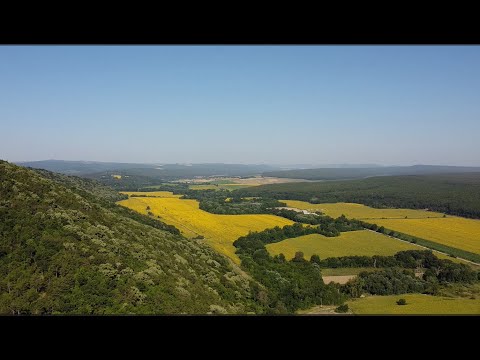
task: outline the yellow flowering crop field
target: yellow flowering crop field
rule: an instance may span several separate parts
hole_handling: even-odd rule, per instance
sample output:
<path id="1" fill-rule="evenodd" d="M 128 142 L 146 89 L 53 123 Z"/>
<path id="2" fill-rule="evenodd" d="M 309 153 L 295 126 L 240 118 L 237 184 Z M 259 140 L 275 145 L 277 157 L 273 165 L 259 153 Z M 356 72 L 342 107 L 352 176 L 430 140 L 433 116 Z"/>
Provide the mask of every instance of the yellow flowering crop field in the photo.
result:
<path id="1" fill-rule="evenodd" d="M 425 239 L 474 253 L 480 254 L 480 220 L 470 219 L 451 216 L 445 218 L 417 219 L 405 219 L 401 220 L 381 219 L 374 221 L 377 225 Z"/>
<path id="2" fill-rule="evenodd" d="M 334 218 L 340 217 L 343 213 L 348 218 L 353 218 L 362 220 L 386 218 L 391 219 L 418 218 L 440 218 L 445 214 L 423 210 L 403 209 L 378 209 L 360 204 L 352 203 L 334 203 L 312 204 L 303 201 L 287 200 L 279 200 L 286 203 L 288 207 L 290 207 L 313 211 L 320 211 Z"/>
<path id="3" fill-rule="evenodd" d="M 241 262 L 235 253 L 236 249 L 233 245 L 233 242 L 250 231 L 260 231 L 277 226 L 282 226 L 294 224 L 290 220 L 277 216 L 264 214 L 246 215 L 222 215 L 212 214 L 199 209 L 199 204 L 196 200 L 184 199 L 180 199 L 177 197 L 163 197 L 130 197 L 129 199 L 120 201 L 119 204 L 132 209 L 143 214 L 147 214 L 146 206 L 150 206 L 150 211 L 156 216 L 160 216 L 160 220 L 168 224 L 174 225 L 181 231 L 184 236 L 192 238 L 200 235 L 204 236 L 206 242 L 219 252 L 229 257 L 238 264 Z"/>
<path id="4" fill-rule="evenodd" d="M 288 206 L 308 210 L 318 210 L 330 216 L 335 218 L 343 214 L 348 218 L 354 218 L 377 224 L 386 228 L 456 248 L 475 253 L 480 254 L 480 220 L 463 218 L 449 215 L 444 218 L 443 214 L 429 211 L 405 209 L 376 209 L 364 205 L 351 203 L 309 204 L 311 203 L 301 201 L 281 200 L 287 203 Z"/>
<path id="5" fill-rule="evenodd" d="M 283 253 L 287 259 L 292 259 L 297 251 L 302 251 L 308 261 L 313 254 L 319 255 L 321 259 L 332 257 L 336 257 L 356 255 L 361 256 L 386 255 L 393 255 L 399 251 L 415 249 L 423 249 L 419 246 L 394 239 L 382 234 L 367 230 L 361 230 L 341 233 L 339 237 L 326 237 L 320 234 L 313 234 L 287 239 L 276 243 L 265 245 L 271 255 L 275 255 Z"/>

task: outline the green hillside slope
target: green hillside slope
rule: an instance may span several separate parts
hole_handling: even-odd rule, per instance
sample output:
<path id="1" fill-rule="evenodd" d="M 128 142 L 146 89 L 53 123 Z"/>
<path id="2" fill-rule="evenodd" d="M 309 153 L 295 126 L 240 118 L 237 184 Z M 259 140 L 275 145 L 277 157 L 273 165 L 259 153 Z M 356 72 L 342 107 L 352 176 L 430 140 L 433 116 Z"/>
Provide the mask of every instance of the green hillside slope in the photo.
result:
<path id="1" fill-rule="evenodd" d="M 150 314 L 201 313 L 230 313 L 261 312 L 253 300 L 257 286 L 224 258 L 206 246 L 176 235 L 177 229 L 116 206 L 113 201 L 118 199 L 118 194 L 91 181 L 23 168 L 0 160 L 0 314 L 112 314 L 146 313 Z"/>

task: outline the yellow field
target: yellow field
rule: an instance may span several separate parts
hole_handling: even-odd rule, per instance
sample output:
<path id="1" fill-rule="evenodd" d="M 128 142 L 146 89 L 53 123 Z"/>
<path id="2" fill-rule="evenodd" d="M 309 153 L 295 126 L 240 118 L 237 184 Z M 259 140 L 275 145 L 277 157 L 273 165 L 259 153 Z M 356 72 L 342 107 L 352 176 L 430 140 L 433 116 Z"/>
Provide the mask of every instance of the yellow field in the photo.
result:
<path id="1" fill-rule="evenodd" d="M 297 251 L 302 251 L 307 260 L 314 254 L 319 255 L 321 259 L 332 257 L 348 256 L 355 255 L 362 256 L 385 255 L 393 255 L 399 251 L 422 248 L 413 244 L 403 242 L 378 233 L 366 230 L 343 232 L 339 237 L 328 237 L 318 234 L 312 234 L 299 237 L 287 239 L 280 242 L 266 245 L 266 247 L 270 254 L 275 255 L 283 253 L 287 259 L 292 259 Z"/>
<path id="2" fill-rule="evenodd" d="M 150 197 L 169 198 L 178 198 L 182 196 L 183 195 L 175 195 L 171 192 L 165 191 L 153 191 L 151 192 L 120 192 L 121 194 L 125 194 L 129 196 L 133 195 L 137 195 Z"/>
<path id="3" fill-rule="evenodd" d="M 453 298 L 432 296 L 420 294 L 401 294 L 403 295 L 383 296 L 373 296 L 352 300 L 347 303 L 354 314 L 476 314 L 480 314 L 480 299 Z M 404 298 L 408 304 L 400 306 L 395 302 L 401 298 Z"/>
<path id="4" fill-rule="evenodd" d="M 241 262 L 235 253 L 236 249 L 233 245 L 233 242 L 250 231 L 260 231 L 277 226 L 281 227 L 293 224 L 293 222 L 287 219 L 272 215 L 261 214 L 255 215 L 218 215 L 209 213 L 199 209 L 199 203 L 195 200 L 180 199 L 173 197 L 154 197 L 142 198 L 134 197 L 119 202 L 120 205 L 130 208 L 138 212 L 145 214 L 147 213 L 146 207 L 149 206 L 152 213 L 156 216 L 160 216 L 161 220 L 168 224 L 175 225 L 186 237 L 194 237 L 198 235 L 203 235 L 206 242 L 219 252 L 228 256 L 238 264 Z"/>
<path id="5" fill-rule="evenodd" d="M 384 227 L 432 241 L 464 250 L 474 253 L 480 254 L 480 220 L 469 219 L 453 217 L 430 219 L 413 219 L 393 220 L 383 219 L 375 220 L 376 224 Z"/>
<path id="6" fill-rule="evenodd" d="M 123 177 L 120 175 L 112 175 L 113 178 L 117 179 L 121 179 Z"/>
<path id="7" fill-rule="evenodd" d="M 376 209 L 361 204 L 345 203 L 323 204 L 312 204 L 302 201 L 280 200 L 287 203 L 287 206 L 301 209 L 312 210 L 319 210 L 330 216 L 335 218 L 343 214 L 348 218 L 354 218 L 364 220 L 390 229 L 421 238 L 474 253 L 480 254 L 480 220 L 469 219 L 453 216 L 448 216 L 443 219 L 443 214 L 428 211 L 404 209 Z"/>
<path id="8" fill-rule="evenodd" d="M 340 217 L 343 213 L 348 218 L 352 218 L 364 220 L 371 219 L 380 219 L 384 218 L 389 219 L 404 219 L 407 215 L 407 218 L 436 218 L 443 217 L 442 213 L 421 210 L 403 209 L 378 209 L 369 207 L 361 204 L 351 203 L 334 203 L 312 204 L 303 201 L 287 200 L 279 200 L 286 203 L 288 207 L 292 207 L 312 211 L 320 211 L 334 218 Z"/>

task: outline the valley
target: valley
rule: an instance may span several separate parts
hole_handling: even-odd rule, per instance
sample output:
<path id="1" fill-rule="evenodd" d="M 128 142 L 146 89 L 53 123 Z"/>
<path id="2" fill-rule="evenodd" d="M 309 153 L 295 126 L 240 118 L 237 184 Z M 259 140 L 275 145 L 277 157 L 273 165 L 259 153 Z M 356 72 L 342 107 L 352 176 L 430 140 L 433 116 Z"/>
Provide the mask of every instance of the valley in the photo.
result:
<path id="1" fill-rule="evenodd" d="M 235 263 L 240 264 L 240 260 L 235 253 L 236 250 L 232 242 L 251 231 L 261 231 L 268 228 L 294 224 L 290 220 L 272 215 L 261 214 L 249 215 L 222 215 L 212 214 L 199 209 L 199 204 L 197 200 L 179 199 L 179 195 L 167 194 L 164 192 L 141 193 L 150 196 L 161 193 L 162 197 L 131 197 L 131 195 L 137 193 L 123 192 L 130 195 L 129 199 L 120 201 L 119 204 L 143 214 L 152 213 L 154 218 L 159 216 L 162 221 L 175 226 L 180 229 L 183 235 L 189 238 L 198 238 L 199 236 L 207 243 L 220 253 L 225 255 L 232 259 Z"/>

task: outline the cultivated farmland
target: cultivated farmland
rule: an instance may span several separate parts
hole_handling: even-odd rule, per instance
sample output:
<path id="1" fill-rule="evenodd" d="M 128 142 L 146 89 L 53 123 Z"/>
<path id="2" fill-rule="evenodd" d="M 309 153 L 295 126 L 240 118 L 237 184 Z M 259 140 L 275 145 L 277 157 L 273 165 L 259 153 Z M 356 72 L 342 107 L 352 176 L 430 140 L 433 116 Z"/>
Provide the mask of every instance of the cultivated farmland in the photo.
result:
<path id="1" fill-rule="evenodd" d="M 282 200 L 290 207 L 295 207 L 301 209 L 322 211 L 324 213 L 335 218 L 343 214 L 348 218 L 355 218 L 393 230 L 470 252 L 480 254 L 480 220 L 463 218 L 454 216 L 450 216 L 443 217 L 444 214 L 422 210 L 398 209 L 376 209 L 364 205 L 351 203 L 316 204 L 300 201 Z"/>
<path id="2" fill-rule="evenodd" d="M 389 218 L 395 219 L 414 218 L 436 218 L 443 217 L 443 214 L 439 213 L 422 210 L 402 209 L 378 209 L 360 204 L 352 203 L 334 203 L 312 204 L 303 201 L 289 200 L 280 200 L 286 203 L 288 207 L 292 207 L 312 211 L 320 211 L 334 218 L 340 217 L 343 213 L 348 218 L 353 218 L 363 220 Z"/>
<path id="3" fill-rule="evenodd" d="M 238 264 L 240 263 L 238 256 L 235 253 L 236 249 L 233 245 L 233 242 L 250 231 L 260 231 L 277 226 L 281 227 L 293 224 L 293 222 L 287 219 L 272 215 L 261 214 L 255 215 L 218 215 L 209 213 L 199 209 L 199 203 L 195 200 L 189 200 L 172 197 L 132 197 L 127 200 L 120 201 L 119 204 L 132 209 L 140 213 L 145 214 L 150 210 L 155 216 L 159 216 L 161 221 L 176 226 L 185 236 L 193 238 L 200 235 L 205 237 L 205 241 L 219 252 L 230 257 Z"/>
<path id="4" fill-rule="evenodd" d="M 429 219 L 414 219 L 392 220 L 384 219 L 374 220 L 377 225 L 425 239 L 474 253 L 480 254 L 480 220 L 469 219 L 453 217 Z"/>
<path id="5" fill-rule="evenodd" d="M 318 234 L 312 234 L 288 239 L 275 243 L 266 245 L 267 250 L 273 255 L 283 253 L 287 259 L 292 259 L 297 251 L 302 251 L 307 260 L 314 254 L 319 255 L 321 259 L 332 257 L 337 257 L 355 255 L 363 256 L 384 255 L 393 255 L 400 251 L 414 249 L 421 249 L 418 246 L 400 241 L 378 233 L 366 230 L 343 232 L 339 237 L 328 237 Z"/>
<path id="6" fill-rule="evenodd" d="M 354 314 L 476 314 L 480 314 L 480 299 L 457 298 L 433 296 L 421 294 L 402 294 L 404 295 L 381 296 L 371 296 L 359 299 L 352 300 L 347 303 Z M 397 305 L 396 301 L 403 297 L 407 301 L 407 305 Z"/>

